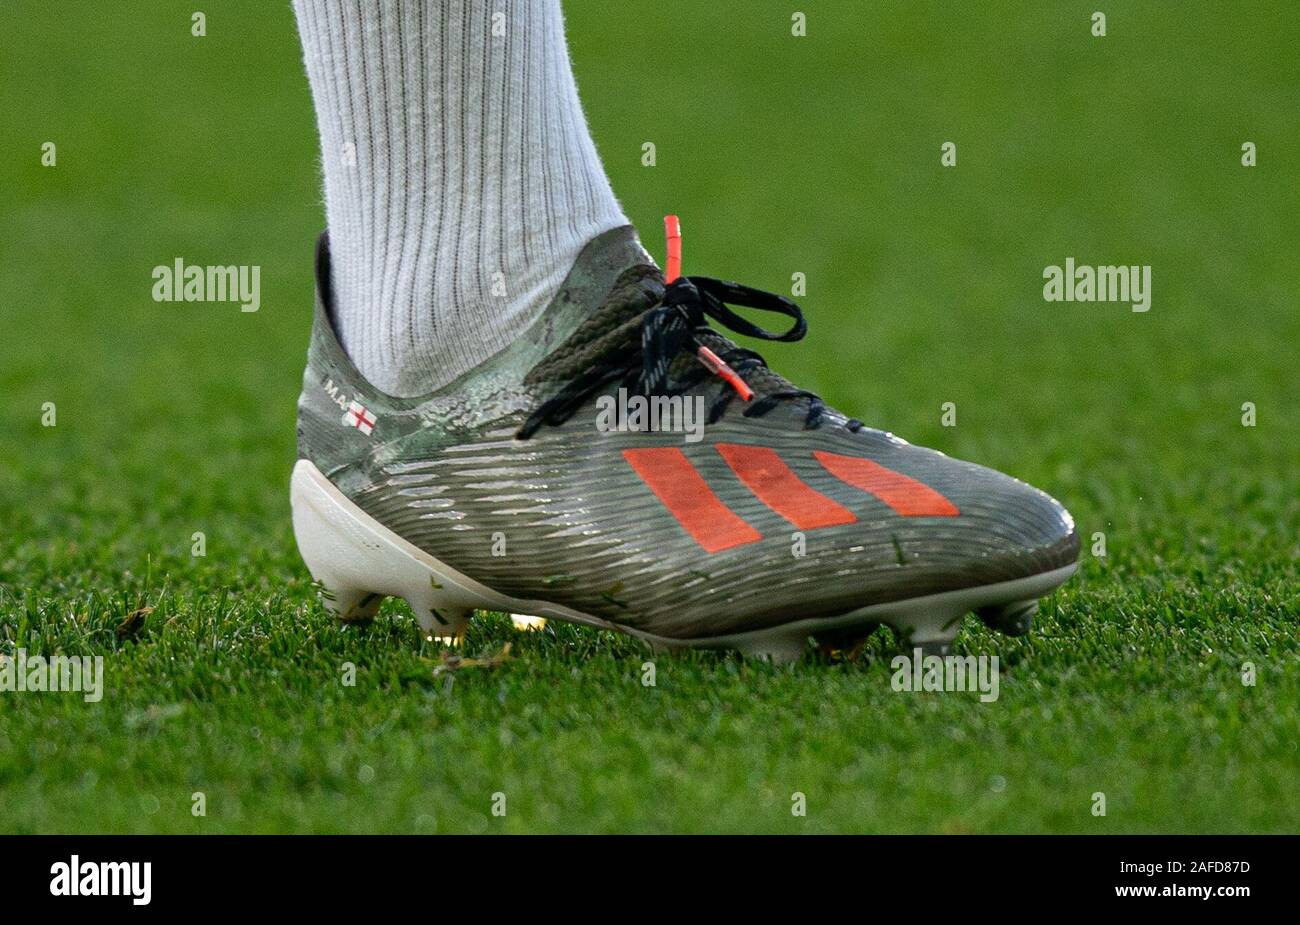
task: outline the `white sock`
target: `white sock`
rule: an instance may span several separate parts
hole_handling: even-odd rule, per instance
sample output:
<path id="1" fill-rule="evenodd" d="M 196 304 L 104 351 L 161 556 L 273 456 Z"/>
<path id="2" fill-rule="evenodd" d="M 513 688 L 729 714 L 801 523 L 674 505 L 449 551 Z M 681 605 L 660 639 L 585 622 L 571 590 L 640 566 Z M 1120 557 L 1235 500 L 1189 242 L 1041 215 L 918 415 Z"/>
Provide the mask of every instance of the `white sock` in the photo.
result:
<path id="1" fill-rule="evenodd" d="M 293 0 L 320 130 L 338 334 L 355 365 L 376 387 L 406 398 L 438 388 L 508 346 L 538 317 L 562 283 L 582 247 L 594 236 L 627 222 L 606 178 L 587 128 L 570 66 L 559 0 Z"/>

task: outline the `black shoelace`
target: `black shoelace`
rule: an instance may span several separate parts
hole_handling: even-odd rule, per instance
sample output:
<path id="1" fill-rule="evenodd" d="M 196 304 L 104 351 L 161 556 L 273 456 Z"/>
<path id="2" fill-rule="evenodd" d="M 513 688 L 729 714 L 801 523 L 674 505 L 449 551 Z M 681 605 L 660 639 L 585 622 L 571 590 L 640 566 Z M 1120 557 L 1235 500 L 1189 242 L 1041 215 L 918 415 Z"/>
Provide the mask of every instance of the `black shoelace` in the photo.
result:
<path id="1" fill-rule="evenodd" d="M 685 350 L 709 349 L 701 338 L 707 334 L 717 335 L 706 325 L 709 318 L 740 334 L 768 341 L 796 342 L 804 337 L 808 328 L 802 312 L 793 301 L 776 294 L 709 277 L 680 277 L 666 287 L 661 303 L 642 315 L 640 348 L 613 352 L 567 383 L 556 395 L 538 406 L 517 432 L 518 439 L 529 439 L 543 424 L 558 425 L 572 416 L 592 394 L 617 379 L 632 393 L 648 396 L 681 394 L 716 374 L 701 362 L 694 370 L 669 383 L 669 366 Z M 762 417 L 783 401 L 807 399 L 806 430 L 820 426 L 826 406 L 819 396 L 808 390 L 782 387 L 755 397 L 742 412 L 745 417 Z M 761 354 L 731 344 L 715 353 L 742 381 L 744 373 L 768 368 Z M 789 330 L 781 333 L 769 332 L 732 311 L 728 303 L 783 315 L 795 321 Z M 718 422 L 739 392 L 726 382 L 710 407 L 706 423 Z M 855 419 L 849 419 L 845 426 L 856 433 L 864 425 Z"/>

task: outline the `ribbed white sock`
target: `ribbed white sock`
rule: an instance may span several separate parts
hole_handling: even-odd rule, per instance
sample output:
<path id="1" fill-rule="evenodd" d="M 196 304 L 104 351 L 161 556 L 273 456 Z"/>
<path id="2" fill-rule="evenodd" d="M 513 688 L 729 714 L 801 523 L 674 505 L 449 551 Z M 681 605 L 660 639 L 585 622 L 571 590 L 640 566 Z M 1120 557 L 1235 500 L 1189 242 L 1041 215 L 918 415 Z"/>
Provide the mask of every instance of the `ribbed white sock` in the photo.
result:
<path id="1" fill-rule="evenodd" d="M 376 386 L 398 396 L 415 396 L 439 387 L 506 347 L 531 324 L 557 291 L 582 247 L 594 236 L 627 222 L 612 192 L 587 129 L 570 66 L 559 0 L 293 0 L 320 129 L 338 330 L 344 346 L 361 372 Z"/>

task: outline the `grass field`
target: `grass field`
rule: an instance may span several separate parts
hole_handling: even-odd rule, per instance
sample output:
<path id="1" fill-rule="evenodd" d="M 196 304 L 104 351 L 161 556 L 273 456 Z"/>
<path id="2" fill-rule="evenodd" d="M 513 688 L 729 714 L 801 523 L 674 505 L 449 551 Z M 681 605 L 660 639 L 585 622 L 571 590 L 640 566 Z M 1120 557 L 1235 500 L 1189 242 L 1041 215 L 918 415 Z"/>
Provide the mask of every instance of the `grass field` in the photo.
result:
<path id="1" fill-rule="evenodd" d="M 108 678 L 101 703 L 70 694 L 0 693 L 0 830 L 11 832 L 1158 832 L 1296 831 L 1300 824 L 1300 422 L 1297 254 L 1300 243 L 1300 5 L 1106 2 L 1107 36 L 1089 34 L 1094 3 L 811 3 L 806 38 L 791 37 L 789 3 L 567 3 L 572 51 L 590 122 L 616 190 L 655 254 L 665 211 L 684 216 L 687 269 L 781 291 L 806 272 L 809 339 L 763 349 L 772 364 L 867 423 L 1030 480 L 1068 504 L 1086 542 L 1080 576 L 1044 604 L 1035 636 L 1006 640 L 969 619 L 958 650 L 1003 658 L 1001 698 L 893 692 L 886 637 L 850 661 L 810 656 L 787 669 L 711 653 L 656 659 L 657 687 L 641 685 L 642 650 L 626 638 L 561 627 L 520 635 L 503 616 L 481 615 L 464 647 L 471 656 L 513 650 L 503 664 L 446 672 L 404 607 L 389 602 L 369 628 L 339 628 L 320 607 L 293 544 L 286 491 L 311 303 L 311 247 L 323 221 L 313 113 L 288 2 L 206 2 L 207 37 L 190 36 L 190 7 L 175 3 L 63 4 L 10 0 L 0 5 L 0 390 L 0 652 L 103 654 Z M 260 265 L 263 307 L 153 302 L 151 269 L 179 256 L 192 263 Z M 1065 261 L 1151 265 L 1152 307 L 1043 301 L 1043 268 Z M 957 167 L 940 166 L 940 144 L 957 144 Z M 641 166 L 642 142 L 657 144 L 657 167 Z M 956 403 L 957 427 L 940 426 L 942 403 Z M 45 141 L 57 143 L 57 166 L 40 164 Z M 807 816 L 791 815 L 793 792 L 807 795 Z M 1258 166 L 1241 165 L 1245 141 L 1257 145 Z M 41 426 L 44 403 L 55 403 L 57 426 Z M 195 531 L 206 535 L 206 556 L 190 555 Z"/>

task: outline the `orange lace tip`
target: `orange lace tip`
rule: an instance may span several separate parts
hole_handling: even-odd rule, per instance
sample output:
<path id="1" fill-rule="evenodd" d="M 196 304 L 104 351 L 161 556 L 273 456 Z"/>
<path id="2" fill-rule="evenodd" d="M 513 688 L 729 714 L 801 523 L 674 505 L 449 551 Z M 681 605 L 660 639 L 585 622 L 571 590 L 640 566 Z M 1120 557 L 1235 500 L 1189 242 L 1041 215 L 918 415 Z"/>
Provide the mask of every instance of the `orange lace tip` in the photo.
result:
<path id="1" fill-rule="evenodd" d="M 744 401 L 750 401 L 753 397 L 753 392 L 744 380 L 725 362 L 706 346 L 700 345 L 697 351 L 697 356 L 701 363 L 712 372 L 722 378 L 735 390 Z"/>
<path id="2" fill-rule="evenodd" d="M 666 282 L 671 283 L 680 276 L 681 266 L 681 229 L 679 217 L 675 215 L 666 215 L 664 221 L 667 246 L 666 275 Z"/>

